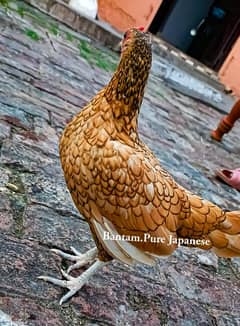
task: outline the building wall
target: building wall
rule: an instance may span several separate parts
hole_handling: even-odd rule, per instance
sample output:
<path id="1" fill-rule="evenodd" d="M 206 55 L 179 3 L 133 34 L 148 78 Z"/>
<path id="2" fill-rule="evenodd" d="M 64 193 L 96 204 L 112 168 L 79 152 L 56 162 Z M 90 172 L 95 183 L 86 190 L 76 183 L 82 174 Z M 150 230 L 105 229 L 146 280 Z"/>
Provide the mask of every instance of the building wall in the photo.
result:
<path id="1" fill-rule="evenodd" d="M 219 72 L 219 76 L 222 83 L 226 85 L 228 87 L 233 90 L 234 94 L 240 97 L 240 37 L 239 37 L 233 47 L 224 63 Z"/>
<path id="2" fill-rule="evenodd" d="M 146 30 L 151 23 L 155 15 L 163 0 L 151 0 L 147 1 L 131 0 L 98 0 L 98 14 L 99 18 L 107 22 L 115 28 L 120 31 L 124 31 L 130 27 L 134 27 L 143 26 Z"/>

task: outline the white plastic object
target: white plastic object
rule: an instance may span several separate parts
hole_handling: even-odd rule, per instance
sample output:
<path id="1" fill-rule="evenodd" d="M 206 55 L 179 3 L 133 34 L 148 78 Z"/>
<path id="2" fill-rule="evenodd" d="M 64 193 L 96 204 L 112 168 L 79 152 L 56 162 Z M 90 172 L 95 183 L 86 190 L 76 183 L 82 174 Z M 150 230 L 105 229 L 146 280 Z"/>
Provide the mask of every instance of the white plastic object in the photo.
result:
<path id="1" fill-rule="evenodd" d="M 98 9 L 97 0 L 70 0 L 69 5 L 69 7 L 76 11 L 77 13 L 82 14 L 91 18 L 94 19 L 96 18 Z"/>

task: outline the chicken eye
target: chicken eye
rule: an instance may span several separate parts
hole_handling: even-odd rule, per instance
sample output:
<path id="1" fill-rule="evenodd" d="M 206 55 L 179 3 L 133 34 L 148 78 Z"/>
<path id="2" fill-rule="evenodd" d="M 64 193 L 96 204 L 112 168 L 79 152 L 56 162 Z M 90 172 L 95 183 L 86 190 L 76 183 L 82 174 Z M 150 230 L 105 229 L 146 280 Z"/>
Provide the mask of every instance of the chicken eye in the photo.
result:
<path id="1" fill-rule="evenodd" d="M 123 36 L 124 38 L 124 40 L 127 36 L 127 32 L 125 32 Z"/>

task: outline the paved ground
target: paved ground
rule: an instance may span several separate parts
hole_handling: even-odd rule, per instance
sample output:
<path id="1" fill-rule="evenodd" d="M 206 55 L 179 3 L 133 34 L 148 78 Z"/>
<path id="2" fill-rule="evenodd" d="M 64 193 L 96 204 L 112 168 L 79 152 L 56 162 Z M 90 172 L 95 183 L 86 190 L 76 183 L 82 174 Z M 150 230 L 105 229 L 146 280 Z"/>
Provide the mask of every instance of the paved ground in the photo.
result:
<path id="1" fill-rule="evenodd" d="M 31 12 L 30 8 L 18 7 L 17 12 L 7 16 L 0 6 L 0 229 L 0 325 L 54 326 L 73 325 L 147 325 L 151 326 L 168 325 L 240 325 L 239 260 L 216 259 L 212 254 L 207 255 L 199 250 L 181 248 L 167 260 L 160 260 L 153 269 L 141 265 L 131 268 L 115 262 L 94 276 L 88 284 L 71 301 L 60 307 L 57 302 L 64 291 L 36 279 L 40 274 L 59 275 L 59 268 L 67 265 L 49 251 L 51 247 L 66 249 L 73 245 L 83 252 L 93 245 L 88 227 L 73 206 L 64 182 L 59 162 L 58 149 L 58 138 L 65 124 L 109 79 L 117 61 L 115 54 L 89 43 L 85 38 L 77 39 L 69 30 L 37 12 Z M 240 208 L 240 193 L 217 181 L 214 176 L 214 170 L 220 167 L 240 167 L 239 123 L 220 145 L 210 139 L 209 132 L 219 121 L 221 114 L 212 108 L 173 91 L 165 86 L 157 76 L 157 71 L 152 71 L 140 118 L 140 133 L 142 138 L 155 152 L 163 164 L 182 185 L 228 209 Z M 203 257 L 210 262 L 210 266 L 203 265 Z"/>

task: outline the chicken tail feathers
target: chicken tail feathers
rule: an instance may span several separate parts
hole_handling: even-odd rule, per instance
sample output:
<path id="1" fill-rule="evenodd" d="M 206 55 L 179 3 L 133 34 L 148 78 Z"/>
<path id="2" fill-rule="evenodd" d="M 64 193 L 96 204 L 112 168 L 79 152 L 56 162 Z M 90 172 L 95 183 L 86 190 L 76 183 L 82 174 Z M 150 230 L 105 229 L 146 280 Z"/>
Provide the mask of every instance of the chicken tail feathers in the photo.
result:
<path id="1" fill-rule="evenodd" d="M 209 238 L 212 243 L 212 249 L 215 253 L 217 255 L 221 257 L 229 257 L 227 258 L 233 257 L 240 256 L 240 211 L 234 211 L 230 212 L 227 212 L 225 220 L 220 224 L 218 229 L 213 231 L 209 234 Z"/>

